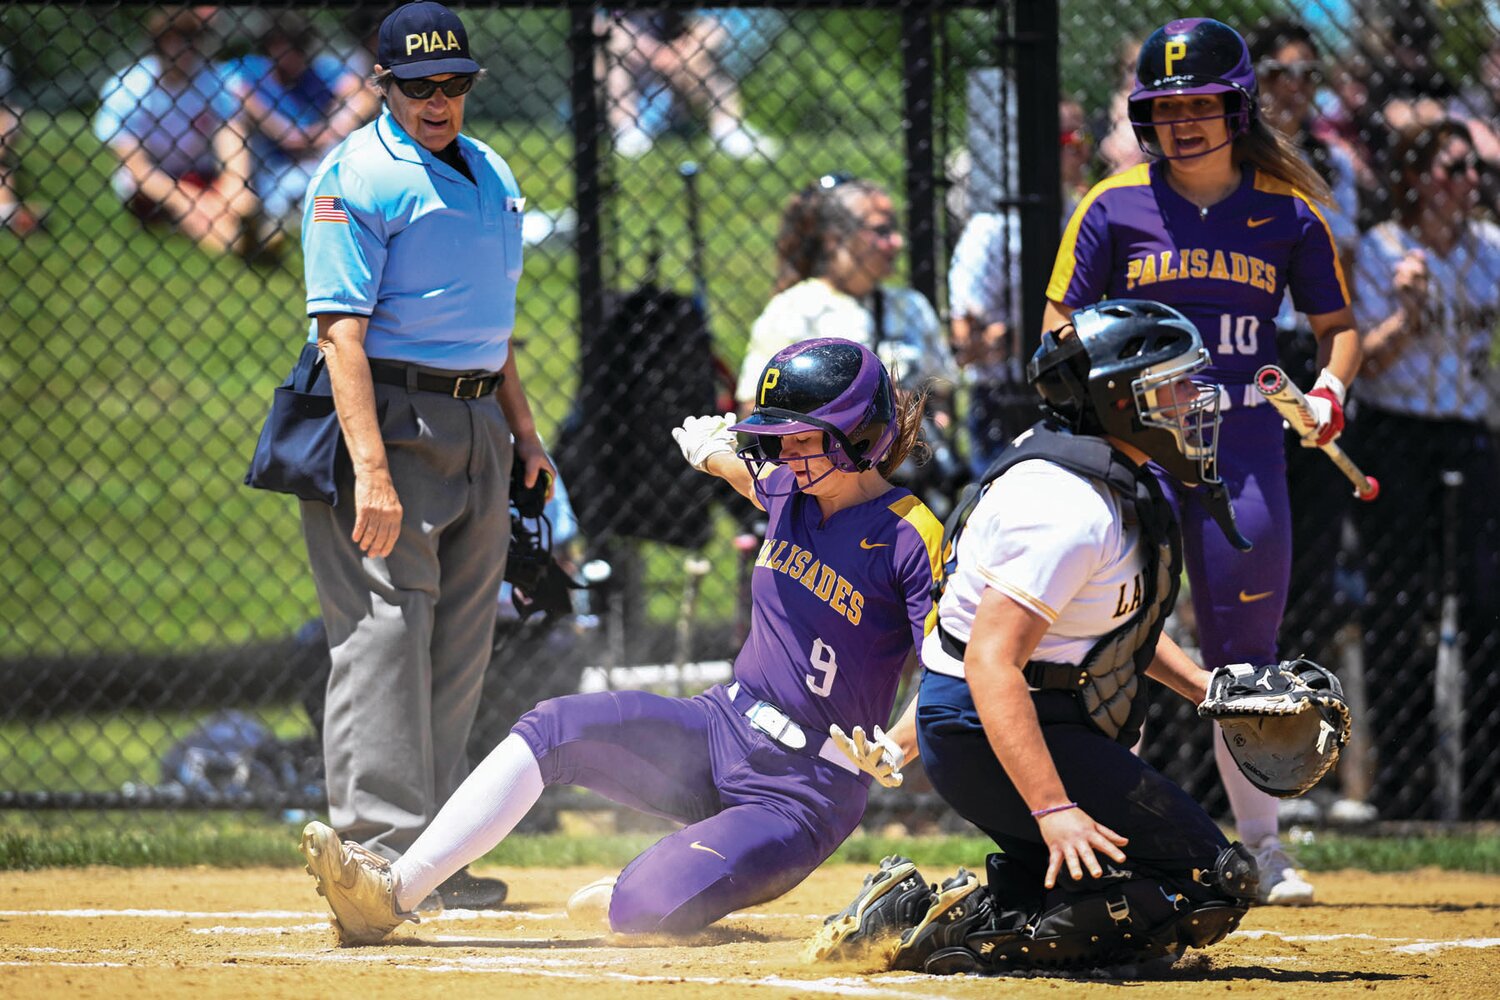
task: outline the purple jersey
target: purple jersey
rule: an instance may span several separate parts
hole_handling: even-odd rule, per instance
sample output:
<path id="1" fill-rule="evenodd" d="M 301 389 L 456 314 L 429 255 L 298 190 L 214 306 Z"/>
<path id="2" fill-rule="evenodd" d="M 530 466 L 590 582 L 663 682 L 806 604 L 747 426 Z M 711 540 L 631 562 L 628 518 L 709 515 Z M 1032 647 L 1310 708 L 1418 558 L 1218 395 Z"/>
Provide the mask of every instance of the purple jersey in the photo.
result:
<path id="1" fill-rule="evenodd" d="M 1050 300 L 1077 309 L 1109 297 L 1156 300 L 1179 310 L 1196 324 L 1213 361 L 1202 377 L 1233 387 L 1225 404 L 1233 408 L 1262 402 L 1251 383 L 1260 366 L 1278 363 L 1275 320 L 1287 287 L 1297 310 L 1314 316 L 1347 307 L 1349 297 L 1329 226 L 1312 202 L 1288 183 L 1244 165 L 1242 183 L 1231 196 L 1203 211 L 1169 186 L 1162 163 L 1135 167 L 1098 183 L 1081 202 L 1065 230 L 1047 293 Z"/>
<path id="2" fill-rule="evenodd" d="M 832 722 L 846 729 L 888 724 L 901 669 L 933 623 L 932 584 L 941 564 L 942 526 L 930 510 L 905 488 L 893 488 L 881 496 L 840 511 L 824 521 L 816 499 L 800 493 L 767 499 L 768 529 L 752 574 L 752 615 L 749 634 L 734 666 L 735 677 L 747 691 L 774 703 L 810 732 L 825 733 Z M 766 477 L 770 491 L 786 491 L 793 472 L 783 465 Z"/>

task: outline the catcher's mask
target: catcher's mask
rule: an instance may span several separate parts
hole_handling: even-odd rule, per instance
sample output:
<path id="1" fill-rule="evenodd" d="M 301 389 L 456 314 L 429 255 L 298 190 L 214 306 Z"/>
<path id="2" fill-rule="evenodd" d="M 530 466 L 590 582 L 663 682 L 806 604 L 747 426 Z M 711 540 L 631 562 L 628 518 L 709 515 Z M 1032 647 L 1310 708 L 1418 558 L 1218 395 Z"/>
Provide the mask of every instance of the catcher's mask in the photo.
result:
<path id="1" fill-rule="evenodd" d="M 1196 327 L 1178 311 L 1156 302 L 1112 299 L 1074 312 L 1070 328 L 1047 332 L 1028 366 L 1028 379 L 1043 397 L 1043 408 L 1075 433 L 1113 436 L 1135 447 L 1188 486 L 1217 483 L 1219 396 L 1214 384 L 1190 378 L 1210 363 Z"/>
<path id="2" fill-rule="evenodd" d="M 1227 141 L 1211 148 L 1189 154 L 1173 155 L 1170 159 L 1187 159 L 1212 153 L 1247 133 L 1258 116 L 1258 83 L 1244 38 L 1226 24 L 1209 18 L 1178 19 L 1156 30 L 1143 44 L 1137 61 L 1136 84 L 1128 100 L 1128 116 L 1141 149 L 1152 157 L 1165 158 L 1157 129 L 1215 119 L 1221 115 L 1162 121 L 1153 121 L 1153 100 L 1158 97 L 1222 94 L 1224 103 L 1223 117 L 1227 130 Z"/>
<path id="3" fill-rule="evenodd" d="M 777 353 L 763 369 L 752 414 L 730 428 L 741 435 L 738 455 L 747 465 L 762 497 L 784 496 L 806 489 L 836 472 L 858 473 L 874 467 L 889 454 L 897 433 L 895 398 L 889 375 L 874 353 L 857 343 L 837 338 L 819 338 L 797 343 Z M 785 459 L 782 454 L 783 437 L 816 431 L 822 433 L 822 451 Z M 790 464 L 797 473 L 788 489 L 776 494 L 765 489 L 762 478 L 768 466 Z M 828 461 L 829 469 L 814 477 L 810 464 L 819 458 Z"/>

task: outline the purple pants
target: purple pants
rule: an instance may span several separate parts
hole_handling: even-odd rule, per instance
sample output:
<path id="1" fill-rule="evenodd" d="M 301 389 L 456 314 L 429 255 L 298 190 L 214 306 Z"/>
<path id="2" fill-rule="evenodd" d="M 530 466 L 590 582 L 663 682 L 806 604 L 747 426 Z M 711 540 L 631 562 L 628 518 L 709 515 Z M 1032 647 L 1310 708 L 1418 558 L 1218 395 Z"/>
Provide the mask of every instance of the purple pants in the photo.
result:
<path id="1" fill-rule="evenodd" d="M 1291 526 L 1283 432 L 1279 416 L 1262 408 L 1226 413 L 1220 433 L 1219 469 L 1232 501 L 1239 529 L 1254 545 L 1251 551 L 1242 553 L 1232 547 L 1205 510 L 1173 476 L 1157 471 L 1165 494 L 1176 510 L 1182 531 L 1185 563 L 1198 627 L 1203 666 L 1210 670 L 1234 662 L 1264 664 L 1277 661 L 1277 634 L 1288 599 L 1291 563 Z"/>
<path id="2" fill-rule="evenodd" d="M 535 754 L 545 783 L 583 786 L 628 806 L 688 824 L 636 857 L 620 874 L 610 905 L 610 926 L 620 933 L 694 933 L 733 911 L 777 898 L 805 880 L 857 826 L 866 805 L 867 780 L 820 759 L 789 750 L 755 729 L 735 710 L 721 686 L 687 700 L 631 691 L 576 695 L 543 701 L 513 727 Z"/>

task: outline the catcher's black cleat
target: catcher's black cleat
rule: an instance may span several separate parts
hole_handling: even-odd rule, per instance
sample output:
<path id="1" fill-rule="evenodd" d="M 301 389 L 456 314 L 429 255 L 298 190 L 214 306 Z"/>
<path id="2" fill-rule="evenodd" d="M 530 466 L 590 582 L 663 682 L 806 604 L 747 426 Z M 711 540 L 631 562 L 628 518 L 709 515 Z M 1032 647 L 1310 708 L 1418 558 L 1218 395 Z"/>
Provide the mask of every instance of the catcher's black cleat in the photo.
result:
<path id="1" fill-rule="evenodd" d="M 805 957 L 810 961 L 855 957 L 867 949 L 888 944 L 905 930 L 919 924 L 934 898 L 934 894 L 911 860 L 900 856 L 891 856 L 883 859 L 878 870 L 865 878 L 863 885 L 853 901 L 843 910 L 829 917 L 806 948 Z"/>
<path id="2" fill-rule="evenodd" d="M 966 962 L 955 948 L 973 956 L 963 946 L 968 935 L 987 926 L 993 913 L 990 895 L 975 875 L 960 867 L 957 873 L 938 886 L 936 896 L 919 923 L 903 933 L 891 963 L 891 969 L 949 974 L 972 970 L 965 967 Z"/>
<path id="3" fill-rule="evenodd" d="M 435 891 L 441 899 L 445 909 L 483 910 L 496 908 L 503 904 L 508 894 L 508 885 L 500 879 L 475 876 L 465 867 L 441 883 Z"/>

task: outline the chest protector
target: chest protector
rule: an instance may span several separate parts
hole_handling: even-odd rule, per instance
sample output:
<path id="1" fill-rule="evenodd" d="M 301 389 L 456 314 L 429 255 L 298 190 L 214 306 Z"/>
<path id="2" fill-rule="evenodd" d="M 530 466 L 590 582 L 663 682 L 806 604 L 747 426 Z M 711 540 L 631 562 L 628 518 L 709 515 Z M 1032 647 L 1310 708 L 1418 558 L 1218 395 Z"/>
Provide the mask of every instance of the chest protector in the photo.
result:
<path id="1" fill-rule="evenodd" d="M 1102 437 L 1069 433 L 1044 420 L 1022 435 L 997 457 L 977 484 L 972 485 L 944 528 L 944 572 L 934 587 L 934 602 L 941 599 L 944 581 L 956 568 L 957 539 L 983 494 L 1001 474 L 1023 461 L 1043 459 L 1105 486 L 1119 502 L 1125 531 L 1140 530 L 1144 558 L 1141 605 L 1127 620 L 1099 639 L 1078 665 L 1031 661 L 1023 671 L 1030 686 L 1039 690 L 1072 692 L 1087 718 L 1102 734 L 1129 747 L 1137 740 L 1148 703 L 1141 695 L 1141 678 L 1153 658 L 1158 639 L 1178 594 L 1181 565 L 1180 533 L 1159 484 L 1149 469 L 1135 464 Z M 942 648 L 961 660 L 968 645 L 939 626 Z"/>

